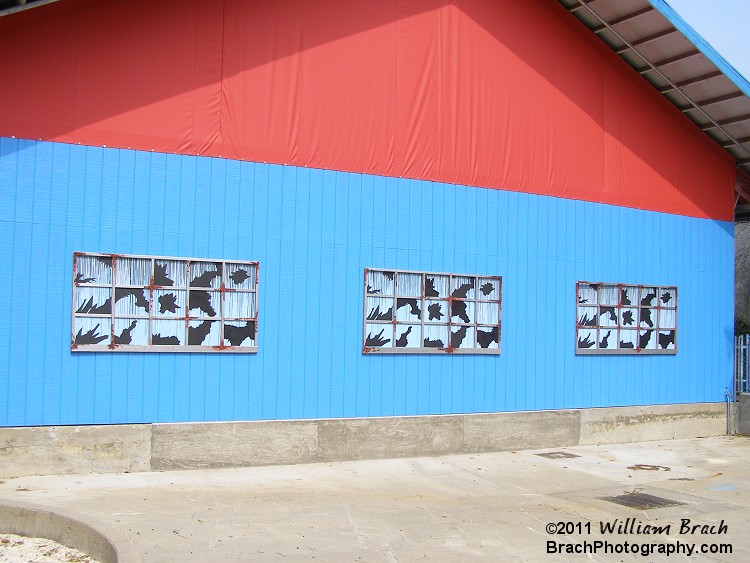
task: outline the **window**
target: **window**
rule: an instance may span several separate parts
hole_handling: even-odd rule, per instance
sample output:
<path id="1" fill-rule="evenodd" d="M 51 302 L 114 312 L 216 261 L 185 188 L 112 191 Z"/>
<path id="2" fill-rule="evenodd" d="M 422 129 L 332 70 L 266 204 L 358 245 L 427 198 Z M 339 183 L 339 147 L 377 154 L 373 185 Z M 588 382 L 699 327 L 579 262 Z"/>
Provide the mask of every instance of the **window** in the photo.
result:
<path id="1" fill-rule="evenodd" d="M 677 288 L 672 286 L 652 286 L 594 283 L 579 281 L 577 285 L 577 336 L 576 353 L 581 354 L 601 353 L 614 354 L 640 353 L 655 354 L 663 353 L 674 354 L 677 350 Z"/>
<path id="2" fill-rule="evenodd" d="M 228 352 L 257 352 L 257 301 L 258 263 L 106 254 L 74 253 L 72 342 L 71 347 L 73 351 Z"/>
<path id="3" fill-rule="evenodd" d="M 427 353 L 500 354 L 501 292 L 502 278 L 498 277 L 386 270 L 365 269 L 363 353 Z"/>

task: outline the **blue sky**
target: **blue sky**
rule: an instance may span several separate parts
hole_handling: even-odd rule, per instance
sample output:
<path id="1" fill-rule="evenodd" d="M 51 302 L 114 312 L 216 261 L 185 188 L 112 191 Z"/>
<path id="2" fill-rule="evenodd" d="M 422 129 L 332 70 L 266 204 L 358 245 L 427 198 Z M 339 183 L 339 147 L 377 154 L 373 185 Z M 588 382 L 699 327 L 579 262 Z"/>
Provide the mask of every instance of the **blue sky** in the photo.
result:
<path id="1" fill-rule="evenodd" d="M 748 29 L 750 25 L 750 0 L 665 0 L 669 5 L 697 32 L 707 41 L 738 71 L 747 79 L 750 79 L 750 33 Z"/>

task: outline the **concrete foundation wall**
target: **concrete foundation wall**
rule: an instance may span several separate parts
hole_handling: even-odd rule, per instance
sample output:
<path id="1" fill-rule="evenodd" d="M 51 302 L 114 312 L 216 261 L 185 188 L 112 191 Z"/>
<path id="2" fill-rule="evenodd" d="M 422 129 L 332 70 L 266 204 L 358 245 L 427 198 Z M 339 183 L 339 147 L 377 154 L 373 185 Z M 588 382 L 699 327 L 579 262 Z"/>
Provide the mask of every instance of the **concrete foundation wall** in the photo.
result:
<path id="1" fill-rule="evenodd" d="M 726 403 L 692 404 L 438 416 L 305 420 L 90 426 L 79 427 L 0 428 L 0 478 L 26 475 L 119 472 L 306 463 L 341 460 L 448 455 L 458 453 L 562 447 L 589 444 L 645 441 L 721 435 L 727 432 Z"/>
<path id="2" fill-rule="evenodd" d="M 740 434 L 750 435 L 750 394 L 740 394 L 736 406 L 736 431 Z"/>

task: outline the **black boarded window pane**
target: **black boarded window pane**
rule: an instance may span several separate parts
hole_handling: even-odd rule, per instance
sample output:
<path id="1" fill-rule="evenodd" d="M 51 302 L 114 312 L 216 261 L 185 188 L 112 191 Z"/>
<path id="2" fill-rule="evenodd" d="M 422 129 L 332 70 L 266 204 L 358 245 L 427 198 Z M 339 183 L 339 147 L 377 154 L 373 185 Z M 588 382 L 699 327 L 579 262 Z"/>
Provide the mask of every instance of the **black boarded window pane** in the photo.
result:
<path id="1" fill-rule="evenodd" d="M 576 324 L 577 328 L 576 343 L 576 354 L 602 353 L 606 354 L 651 353 L 677 353 L 677 287 L 663 287 L 579 281 L 576 290 Z"/>
<path id="2" fill-rule="evenodd" d="M 502 281 L 501 277 L 389 270 L 366 270 L 364 290 L 363 353 L 423 353 L 500 354 L 500 330 Z"/>
<path id="3" fill-rule="evenodd" d="M 74 266 L 71 347 L 72 351 L 181 352 L 257 352 L 257 315 L 258 263 L 201 259 L 75 253 Z"/>

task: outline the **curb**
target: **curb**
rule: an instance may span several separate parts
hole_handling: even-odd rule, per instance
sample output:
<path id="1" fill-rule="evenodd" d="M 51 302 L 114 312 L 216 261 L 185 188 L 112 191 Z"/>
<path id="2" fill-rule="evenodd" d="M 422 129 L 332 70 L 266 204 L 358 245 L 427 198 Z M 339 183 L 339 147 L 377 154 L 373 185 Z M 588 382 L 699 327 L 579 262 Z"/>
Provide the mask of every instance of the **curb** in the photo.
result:
<path id="1" fill-rule="evenodd" d="M 143 557 L 141 548 L 132 538 L 115 528 L 100 522 L 91 522 L 89 518 L 62 509 L 3 499 L 0 502 L 0 533 L 7 533 L 30 537 L 43 537 L 80 551 L 103 563 L 142 563 Z"/>

